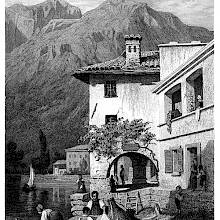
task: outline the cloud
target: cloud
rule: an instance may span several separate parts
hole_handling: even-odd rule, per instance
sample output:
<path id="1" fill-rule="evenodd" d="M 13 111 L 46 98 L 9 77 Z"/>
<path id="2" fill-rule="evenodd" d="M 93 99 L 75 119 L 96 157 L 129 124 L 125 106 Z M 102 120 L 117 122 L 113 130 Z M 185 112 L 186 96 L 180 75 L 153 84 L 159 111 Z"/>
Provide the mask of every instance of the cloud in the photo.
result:
<path id="1" fill-rule="evenodd" d="M 205 27 L 213 31 L 214 15 L 214 0 L 136 0 L 140 2 L 145 2 L 156 10 L 164 11 L 172 13 L 178 17 L 185 23 L 191 25 L 200 26 Z M 80 8 L 83 13 L 97 7 L 97 6 L 101 4 L 104 0 L 66 0 L 71 4 L 76 6 Z M 14 3 L 22 3 L 26 5 L 36 4 L 45 1 L 43 0 L 6 0 L 6 6 L 12 5 Z"/>
<path id="2" fill-rule="evenodd" d="M 170 12 L 174 14 L 178 17 L 185 23 L 191 25 L 200 26 L 205 27 L 211 30 L 213 30 L 214 17 L 214 0 L 183 0 L 179 1 L 173 0 L 164 0 L 160 1 L 156 0 L 151 0 L 150 4 L 154 9 L 164 11 Z"/>
<path id="3" fill-rule="evenodd" d="M 83 11 L 81 12 L 85 12 L 91 10 L 95 8 L 103 2 L 103 0 L 68 0 L 69 3 L 80 8 Z"/>

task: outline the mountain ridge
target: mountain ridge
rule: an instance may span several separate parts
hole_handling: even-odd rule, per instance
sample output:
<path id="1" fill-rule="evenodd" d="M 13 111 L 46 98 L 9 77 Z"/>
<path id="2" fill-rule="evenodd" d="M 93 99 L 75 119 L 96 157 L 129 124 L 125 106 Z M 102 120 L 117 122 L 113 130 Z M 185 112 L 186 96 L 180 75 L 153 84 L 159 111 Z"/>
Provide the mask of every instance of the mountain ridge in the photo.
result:
<path id="1" fill-rule="evenodd" d="M 53 19 L 76 19 L 81 18 L 82 14 L 79 8 L 68 3 L 63 0 L 47 0 L 43 2 L 36 5 L 28 6 L 21 4 L 15 4 L 5 9 L 6 18 L 5 20 L 7 32 L 6 30 L 6 44 L 10 44 L 13 45 L 13 39 L 16 39 L 18 45 L 11 46 L 10 49 L 6 46 L 6 52 L 10 52 L 16 47 L 21 45 L 24 41 L 19 38 L 20 36 L 15 35 L 17 30 L 20 34 L 25 36 L 26 40 L 30 39 L 34 35 L 38 34 L 42 28 L 46 25 Z"/>
<path id="2" fill-rule="evenodd" d="M 194 40 L 199 40 L 203 42 L 207 42 L 213 39 L 213 33 L 204 28 L 189 26 L 181 22 L 179 18 L 169 13 L 161 13 L 151 8 L 146 4 L 140 3 L 129 4 L 120 0 L 117 5 L 102 5 L 86 13 L 80 19 L 55 19 L 51 22 L 49 22 L 40 30 L 38 34 L 33 36 L 24 43 L 6 55 L 6 139 L 6 143 L 11 140 L 16 142 L 20 148 L 24 149 L 26 155 L 23 161 L 27 162 L 33 156 L 35 151 L 40 148 L 37 141 L 39 129 L 42 129 L 47 138 L 48 144 L 52 158 L 55 151 L 64 154 L 64 149 L 76 145 L 79 137 L 86 132 L 85 124 L 88 124 L 89 116 L 89 85 L 72 76 L 72 72 L 77 68 L 113 59 L 120 55 L 125 49 L 124 35 L 129 34 L 140 34 L 142 37 L 142 50 L 156 50 L 158 44 L 167 43 L 171 41 L 186 42 L 190 42 Z"/>

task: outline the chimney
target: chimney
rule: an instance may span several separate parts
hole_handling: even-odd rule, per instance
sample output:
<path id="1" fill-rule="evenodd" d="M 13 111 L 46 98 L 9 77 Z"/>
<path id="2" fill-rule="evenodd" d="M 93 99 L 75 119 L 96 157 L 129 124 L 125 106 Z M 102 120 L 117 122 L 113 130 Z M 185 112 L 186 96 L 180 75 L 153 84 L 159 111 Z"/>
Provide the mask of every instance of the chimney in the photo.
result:
<path id="1" fill-rule="evenodd" d="M 141 51 L 140 43 L 142 38 L 140 35 L 125 35 L 126 50 L 126 66 L 133 65 L 140 65 L 140 61 Z"/>

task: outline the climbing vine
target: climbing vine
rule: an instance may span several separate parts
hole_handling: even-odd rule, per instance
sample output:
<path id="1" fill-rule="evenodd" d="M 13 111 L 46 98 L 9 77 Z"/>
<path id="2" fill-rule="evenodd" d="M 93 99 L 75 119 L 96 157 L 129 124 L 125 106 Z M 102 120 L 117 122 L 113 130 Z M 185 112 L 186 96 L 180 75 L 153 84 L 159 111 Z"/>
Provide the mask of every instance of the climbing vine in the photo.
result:
<path id="1" fill-rule="evenodd" d="M 128 120 L 124 120 L 121 118 L 116 122 L 112 122 L 102 126 L 98 128 L 95 124 L 88 127 L 88 133 L 80 139 L 83 143 L 88 143 L 89 147 L 89 151 L 96 152 L 98 156 L 103 156 L 109 158 L 116 155 L 119 148 L 117 143 L 121 142 L 123 146 L 124 144 L 133 142 L 134 143 L 139 143 L 141 142 L 143 146 L 147 147 L 152 140 L 155 139 L 155 135 L 149 131 L 150 127 L 149 126 L 149 122 L 145 122 L 141 119 L 136 119 L 130 122 Z"/>

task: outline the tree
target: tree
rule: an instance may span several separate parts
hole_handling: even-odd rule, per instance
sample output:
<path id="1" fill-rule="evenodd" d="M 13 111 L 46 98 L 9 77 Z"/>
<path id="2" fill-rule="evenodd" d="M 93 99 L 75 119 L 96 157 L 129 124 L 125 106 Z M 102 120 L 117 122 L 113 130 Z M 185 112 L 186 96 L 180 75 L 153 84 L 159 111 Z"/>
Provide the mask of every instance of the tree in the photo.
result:
<path id="1" fill-rule="evenodd" d="M 43 174 L 47 173 L 48 168 L 50 164 L 50 157 L 49 150 L 47 148 L 47 144 L 46 137 L 41 129 L 40 129 L 39 133 L 39 137 L 41 149 L 40 150 L 40 156 L 32 159 L 32 163 L 34 168 L 39 171 L 39 173 Z"/>
<path id="2" fill-rule="evenodd" d="M 24 152 L 21 150 L 17 150 L 17 144 L 15 142 L 11 141 L 6 145 L 5 159 L 6 165 L 6 173 L 20 173 L 23 169 L 25 165 L 22 162 L 22 160 L 24 156 Z"/>
<path id="3" fill-rule="evenodd" d="M 116 156 L 119 148 L 118 144 L 120 141 L 122 145 L 132 142 L 141 144 L 141 147 L 147 147 L 155 137 L 155 135 L 149 131 L 150 127 L 149 126 L 149 122 L 145 122 L 141 119 L 136 119 L 130 122 L 122 118 L 115 122 L 111 122 L 105 125 L 99 127 L 92 125 L 88 127 L 88 133 L 79 140 L 88 143 L 89 147 L 89 151 L 95 151 L 99 156 L 103 156 L 109 158 Z"/>

